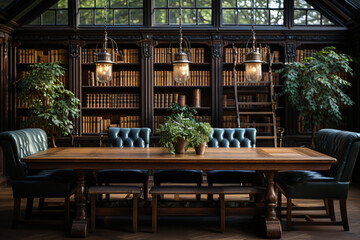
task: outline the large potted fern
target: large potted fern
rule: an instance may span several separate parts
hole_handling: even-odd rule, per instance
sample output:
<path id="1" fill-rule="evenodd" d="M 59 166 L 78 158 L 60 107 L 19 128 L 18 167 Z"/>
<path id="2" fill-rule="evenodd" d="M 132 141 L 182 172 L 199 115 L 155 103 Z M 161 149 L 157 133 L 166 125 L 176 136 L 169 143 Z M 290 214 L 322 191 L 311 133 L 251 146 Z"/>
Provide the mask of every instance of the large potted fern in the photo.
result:
<path id="1" fill-rule="evenodd" d="M 57 63 L 38 63 L 36 64 L 30 65 L 30 71 L 22 78 L 16 82 L 17 88 L 18 99 L 30 109 L 27 121 L 23 122 L 24 126 L 34 124 L 39 126 L 46 131 L 49 136 L 51 136 L 51 143 L 53 147 L 56 147 L 55 142 L 55 136 L 65 136 L 72 133 L 73 127 L 73 119 L 79 116 L 80 110 L 79 111 L 80 102 L 71 91 L 65 89 L 64 85 L 59 79 L 59 77 L 64 75 L 65 69 Z"/>

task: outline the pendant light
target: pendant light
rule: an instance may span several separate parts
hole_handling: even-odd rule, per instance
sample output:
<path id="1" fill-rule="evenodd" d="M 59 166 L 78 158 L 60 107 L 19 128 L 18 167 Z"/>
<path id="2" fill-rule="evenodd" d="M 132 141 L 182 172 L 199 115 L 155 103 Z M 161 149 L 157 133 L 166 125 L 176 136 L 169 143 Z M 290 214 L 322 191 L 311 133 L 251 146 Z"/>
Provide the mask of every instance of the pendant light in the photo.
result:
<path id="1" fill-rule="evenodd" d="M 249 39 L 246 46 L 246 49 L 248 49 L 248 44 L 252 39 L 252 49 L 248 52 L 246 56 L 246 60 L 243 62 L 245 66 L 245 76 L 247 81 L 252 82 L 257 82 L 261 81 L 262 77 L 262 66 L 263 61 L 261 61 L 261 56 L 259 50 L 260 49 L 256 47 L 256 40 L 254 28 L 254 17 L 255 13 L 254 8 L 254 0 L 252 0 L 252 4 L 251 25 L 251 29 L 252 35 Z"/>
<path id="2" fill-rule="evenodd" d="M 174 56 L 174 60 L 172 61 L 173 67 L 173 77 L 174 81 L 180 83 L 184 83 L 190 79 L 189 58 L 189 53 L 191 48 L 190 45 L 189 41 L 185 38 L 183 37 L 182 32 L 182 0 L 179 0 L 179 52 L 175 53 Z M 185 50 L 183 52 L 183 45 L 184 43 L 184 48 Z M 168 50 L 171 50 L 171 45 L 170 43 L 170 49 Z"/>
<path id="3" fill-rule="evenodd" d="M 104 13 L 104 37 L 103 41 L 102 48 L 101 50 L 96 49 L 96 59 L 95 63 L 96 67 L 96 80 L 101 83 L 106 83 L 111 81 L 113 76 L 112 72 L 112 68 L 113 64 L 117 61 L 118 49 L 116 42 L 114 40 L 107 36 L 107 0 L 105 0 Z M 111 55 L 107 50 L 108 46 L 108 42 L 110 39 L 111 45 Z"/>

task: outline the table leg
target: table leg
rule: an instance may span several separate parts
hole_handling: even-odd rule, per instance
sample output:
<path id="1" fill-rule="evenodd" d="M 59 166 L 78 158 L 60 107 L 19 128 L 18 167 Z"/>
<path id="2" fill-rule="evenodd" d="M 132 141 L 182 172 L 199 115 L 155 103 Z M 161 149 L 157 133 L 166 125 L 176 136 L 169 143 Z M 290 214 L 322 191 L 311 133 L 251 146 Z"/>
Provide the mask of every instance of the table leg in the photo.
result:
<path id="1" fill-rule="evenodd" d="M 282 230 L 281 225 L 279 220 L 276 216 L 276 210 L 275 212 L 276 204 L 276 196 L 274 186 L 274 177 L 276 173 L 276 171 L 265 171 L 266 181 L 265 203 L 266 203 L 265 223 L 266 237 L 271 238 L 281 238 L 282 234 Z"/>
<path id="2" fill-rule="evenodd" d="M 88 221 L 86 211 L 86 193 L 85 188 L 87 171 L 85 170 L 75 170 L 77 178 L 77 187 L 75 195 L 76 209 L 76 217 L 73 221 L 71 229 L 71 236 L 76 237 L 86 237 L 88 230 Z"/>

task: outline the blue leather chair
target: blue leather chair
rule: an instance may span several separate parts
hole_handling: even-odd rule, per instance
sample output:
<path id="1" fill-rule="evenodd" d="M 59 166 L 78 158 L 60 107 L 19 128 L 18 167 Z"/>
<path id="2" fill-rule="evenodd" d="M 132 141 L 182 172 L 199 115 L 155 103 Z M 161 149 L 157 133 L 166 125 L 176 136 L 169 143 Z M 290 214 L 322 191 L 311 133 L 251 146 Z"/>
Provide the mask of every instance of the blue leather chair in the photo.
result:
<path id="1" fill-rule="evenodd" d="M 149 147 L 150 137 L 151 132 L 150 128 L 108 128 L 108 136 L 110 147 L 134 147 L 145 148 Z M 147 200 L 148 180 L 148 170 L 128 169 L 105 169 L 97 171 L 97 180 L 98 184 L 102 185 L 103 184 L 108 185 L 111 183 L 141 183 L 143 186 L 144 195 L 144 199 Z"/>
<path id="2" fill-rule="evenodd" d="M 244 147 L 247 148 L 252 148 L 256 146 L 256 128 L 214 128 L 209 138 L 208 147 L 225 148 L 233 147 L 236 148 Z M 241 184 L 250 184 L 259 183 L 261 180 L 259 176 L 256 171 L 250 170 L 208 170 L 207 173 L 207 181 L 209 186 L 213 186 L 213 184 L 234 184 L 232 183 Z M 209 195 L 208 197 L 210 201 L 213 196 Z"/>
<path id="3" fill-rule="evenodd" d="M 9 177 L 13 192 L 14 204 L 13 227 L 16 227 L 20 220 L 21 198 L 27 198 L 26 215 L 26 219 L 30 216 L 32 209 L 34 197 L 42 199 L 47 198 L 65 198 L 65 223 L 69 228 L 70 220 L 70 216 L 69 199 L 71 195 L 75 193 L 76 183 L 76 177 L 73 170 L 46 170 L 35 172 L 31 172 L 27 167 L 25 163 L 21 161 L 22 158 L 48 149 L 48 139 L 46 133 L 40 129 L 35 128 L 33 129 L 25 129 L 13 131 L 9 131 L 0 133 L 0 145 L 3 151 L 5 162 L 5 174 Z"/>
<path id="4" fill-rule="evenodd" d="M 346 207 L 346 203 L 351 177 L 358 155 L 360 147 L 360 134 L 352 132 L 330 129 L 322 129 L 316 134 L 315 141 L 315 150 L 336 158 L 337 162 L 333 164 L 330 170 L 325 172 L 311 171 L 286 171 L 278 173 L 276 177 L 276 187 L 278 191 L 278 205 L 277 214 L 279 219 L 281 219 L 281 199 L 282 193 L 287 199 L 287 230 L 291 230 L 292 224 L 312 224 L 337 225 L 342 225 L 345 231 L 349 230 Z M 313 221 L 317 216 L 305 215 L 308 221 L 298 222 L 300 221 L 292 222 L 292 199 L 319 199 L 324 200 L 325 205 L 326 215 L 332 221 Z M 334 207 L 334 200 L 340 200 L 340 206 L 342 222 L 336 222 Z M 306 210 L 306 207 L 296 207 L 300 210 Z"/>

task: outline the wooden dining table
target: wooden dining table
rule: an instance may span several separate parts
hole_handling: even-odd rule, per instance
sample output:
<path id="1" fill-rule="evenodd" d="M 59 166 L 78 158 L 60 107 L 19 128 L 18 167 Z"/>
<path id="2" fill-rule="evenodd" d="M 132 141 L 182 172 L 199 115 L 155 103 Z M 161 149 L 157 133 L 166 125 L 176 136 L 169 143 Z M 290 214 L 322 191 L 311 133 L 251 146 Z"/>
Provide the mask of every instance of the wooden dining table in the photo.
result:
<path id="1" fill-rule="evenodd" d="M 93 170 L 106 169 L 168 169 L 231 170 L 256 170 L 263 173 L 266 181 L 265 200 L 265 216 L 264 218 L 266 237 L 271 238 L 281 238 L 282 230 L 280 222 L 276 216 L 276 196 L 274 186 L 274 176 L 278 171 L 289 170 L 328 170 L 337 159 L 307 148 L 207 148 L 204 155 L 196 155 L 194 150 L 190 149 L 184 154 L 171 154 L 164 148 L 90 148 L 63 148 L 59 147 L 50 149 L 29 156 L 22 159 L 27 164 L 30 169 L 74 169 L 77 176 L 77 189 L 75 194 L 76 208 L 76 217 L 72 223 L 71 236 L 86 237 L 88 230 L 88 220 L 86 212 L 87 195 L 86 190 L 87 180 L 86 175 Z"/>

